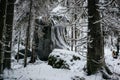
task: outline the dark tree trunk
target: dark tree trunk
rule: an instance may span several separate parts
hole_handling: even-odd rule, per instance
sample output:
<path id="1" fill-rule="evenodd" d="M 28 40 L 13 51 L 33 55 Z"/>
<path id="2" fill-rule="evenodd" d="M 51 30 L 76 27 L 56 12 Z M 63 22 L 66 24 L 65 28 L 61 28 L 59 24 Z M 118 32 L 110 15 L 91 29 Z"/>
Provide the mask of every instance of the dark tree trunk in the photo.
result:
<path id="1" fill-rule="evenodd" d="M 3 52 L 2 54 L 3 50 L 2 52 L 2 46 L 3 46 L 1 42 L 2 42 L 3 33 L 3 29 L 5 25 L 4 23 L 5 17 L 5 13 L 6 9 L 5 11 L 6 7 L 6 0 L 1 0 L 0 3 L 0 75 L 3 73 Z M 2 80 L 2 77 L 0 76 L 0 80 Z"/>
<path id="2" fill-rule="evenodd" d="M 37 57 L 35 51 L 35 45 L 34 40 L 32 46 L 32 51 L 31 58 L 29 62 L 30 63 L 34 63 L 35 62 Z"/>
<path id="3" fill-rule="evenodd" d="M 116 47 L 117 48 L 116 55 L 117 57 L 119 53 L 119 46 L 120 48 L 119 44 L 120 40 L 120 35 L 118 35 Z"/>
<path id="4" fill-rule="evenodd" d="M 6 10 L 7 8 L 6 13 L 6 20 L 5 24 L 6 28 L 5 39 L 5 46 L 6 44 L 5 48 L 5 52 L 4 57 L 5 57 L 4 62 L 4 68 L 6 68 L 10 69 L 11 67 L 11 51 L 12 37 L 12 30 L 13 22 L 13 18 L 14 14 L 13 16 L 14 12 L 14 1 L 16 0 L 6 0 L 6 6 L 7 6 Z"/>
<path id="5" fill-rule="evenodd" d="M 72 25 L 71 30 L 71 39 L 72 37 L 71 44 L 71 51 L 73 51 L 74 43 L 74 38 L 73 40 L 74 36 L 73 33 L 74 35 L 74 29 Z"/>
<path id="6" fill-rule="evenodd" d="M 19 60 L 19 52 L 20 48 L 21 36 L 21 28 L 20 30 L 18 40 L 18 48 L 17 59 L 17 63 Z"/>
<path id="7" fill-rule="evenodd" d="M 26 32 L 26 43 L 25 47 L 26 45 L 25 50 L 24 63 L 24 67 L 28 66 L 27 65 L 27 55 L 29 47 L 30 34 L 31 21 L 31 14 L 32 4 L 32 0 L 30 0 L 30 8 L 29 15 L 28 26 Z"/>
<path id="8" fill-rule="evenodd" d="M 34 63 L 35 62 L 37 58 L 36 52 L 37 44 L 39 44 L 35 42 L 38 40 L 39 40 L 37 35 L 38 31 L 37 32 L 38 27 L 36 26 L 34 29 L 33 37 L 32 46 L 32 51 L 31 58 L 29 62 L 30 63 Z"/>
<path id="9" fill-rule="evenodd" d="M 78 9 L 77 10 L 78 6 L 77 8 L 78 5 L 76 5 L 77 1 L 78 0 L 75 0 L 74 2 L 75 6 L 74 4 L 75 8 L 74 13 L 74 19 L 76 22 L 78 15 L 76 14 Z M 75 35 L 74 34 L 75 38 L 75 51 L 77 51 L 77 46 L 76 48 L 77 43 L 76 38 L 77 40 L 77 27 L 76 29 L 77 25 L 75 23 L 75 33 L 74 31 Z"/>
<path id="10" fill-rule="evenodd" d="M 100 22 L 95 22 L 99 20 L 100 20 L 100 15 L 98 11 L 99 7 L 97 5 L 99 2 L 99 0 L 88 0 L 88 31 L 89 29 L 88 35 L 89 39 L 93 42 L 89 42 L 88 44 L 88 48 L 87 61 L 87 71 L 88 75 L 96 73 L 100 68 L 102 68 L 103 65 L 105 65 L 104 58 L 104 49 L 103 36 L 101 27 Z"/>
<path id="11" fill-rule="evenodd" d="M 117 4 L 118 4 L 118 8 L 119 12 L 118 13 L 118 17 L 120 17 L 120 0 L 116 0 Z"/>

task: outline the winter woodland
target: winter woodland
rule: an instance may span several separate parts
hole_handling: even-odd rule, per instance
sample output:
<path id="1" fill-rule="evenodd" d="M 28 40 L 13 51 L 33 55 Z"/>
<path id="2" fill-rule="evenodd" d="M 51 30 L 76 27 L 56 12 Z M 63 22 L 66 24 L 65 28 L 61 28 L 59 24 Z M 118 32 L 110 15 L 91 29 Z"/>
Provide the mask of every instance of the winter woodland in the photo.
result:
<path id="1" fill-rule="evenodd" d="M 120 0 L 0 0 L 0 80 L 120 80 L 120 40 Z"/>

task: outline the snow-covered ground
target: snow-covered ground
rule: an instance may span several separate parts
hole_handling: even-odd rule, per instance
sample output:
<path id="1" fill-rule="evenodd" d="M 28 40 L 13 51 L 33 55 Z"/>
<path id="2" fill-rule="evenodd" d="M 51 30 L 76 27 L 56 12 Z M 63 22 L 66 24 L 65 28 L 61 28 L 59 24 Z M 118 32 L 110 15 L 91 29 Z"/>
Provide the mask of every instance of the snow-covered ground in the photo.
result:
<path id="1" fill-rule="evenodd" d="M 5 70 L 4 73 L 5 80 L 82 80 L 78 78 L 85 78 L 85 80 L 105 80 L 101 78 L 101 73 L 98 73 L 94 75 L 88 76 L 86 74 L 83 70 L 84 67 L 86 63 L 86 58 L 81 56 L 81 60 L 74 65 L 74 68 L 71 68 L 71 70 L 63 69 L 59 69 L 53 68 L 49 65 L 47 64 L 49 63 L 38 60 L 36 63 L 32 64 L 28 64 L 26 68 L 23 67 L 22 60 L 18 63 L 15 61 L 12 63 L 12 70 Z M 105 59 L 108 66 L 112 71 L 113 72 L 118 73 L 116 74 L 120 74 L 120 63 L 119 65 L 120 61 L 120 55 L 118 59 L 113 59 L 111 54 L 113 53 L 109 50 L 111 49 L 105 48 Z M 75 52 L 65 51 L 68 52 L 73 53 Z M 120 75 L 119 77 L 118 75 L 119 79 L 117 80 L 120 80 Z M 66 50 L 61 50 L 64 51 Z M 111 76 L 114 77 L 116 76 Z"/>

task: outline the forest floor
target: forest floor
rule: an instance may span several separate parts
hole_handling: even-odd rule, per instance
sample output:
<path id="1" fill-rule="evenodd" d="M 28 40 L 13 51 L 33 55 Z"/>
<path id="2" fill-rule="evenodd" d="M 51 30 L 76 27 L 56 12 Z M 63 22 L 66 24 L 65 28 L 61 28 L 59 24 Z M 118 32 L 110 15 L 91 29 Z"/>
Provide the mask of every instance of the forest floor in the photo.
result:
<path id="1" fill-rule="evenodd" d="M 21 61 L 18 63 L 15 61 L 12 62 L 12 69 L 10 70 L 5 70 L 4 72 L 4 76 L 5 80 L 105 80 L 100 76 L 103 76 L 99 72 L 93 75 L 89 76 L 86 75 L 86 72 L 83 71 L 83 69 L 86 63 L 86 61 L 85 57 L 82 57 L 82 61 L 81 59 L 76 66 L 77 67 L 75 67 L 70 70 L 64 69 L 60 69 L 52 68 L 50 65 L 49 66 L 47 60 L 46 62 L 38 60 L 37 61 L 36 63 L 32 64 L 28 64 L 26 68 L 23 67 L 23 60 L 19 60 Z M 108 66 L 113 73 L 112 78 L 117 76 L 118 78 L 114 80 L 120 80 L 120 54 L 119 57 L 117 59 L 113 59 L 111 50 L 109 48 L 105 48 L 105 58 L 107 66 Z"/>

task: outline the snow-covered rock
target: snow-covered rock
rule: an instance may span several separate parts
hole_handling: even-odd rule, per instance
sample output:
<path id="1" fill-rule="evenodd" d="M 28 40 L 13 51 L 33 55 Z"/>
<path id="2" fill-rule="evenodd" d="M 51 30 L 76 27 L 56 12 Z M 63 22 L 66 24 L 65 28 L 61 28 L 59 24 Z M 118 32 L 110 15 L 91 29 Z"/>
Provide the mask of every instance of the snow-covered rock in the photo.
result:
<path id="1" fill-rule="evenodd" d="M 54 68 L 60 68 L 71 69 L 72 67 L 73 66 L 77 64 L 81 59 L 79 54 L 71 51 L 59 49 L 54 49 L 52 53 L 49 55 L 48 64 L 52 66 Z"/>

